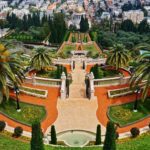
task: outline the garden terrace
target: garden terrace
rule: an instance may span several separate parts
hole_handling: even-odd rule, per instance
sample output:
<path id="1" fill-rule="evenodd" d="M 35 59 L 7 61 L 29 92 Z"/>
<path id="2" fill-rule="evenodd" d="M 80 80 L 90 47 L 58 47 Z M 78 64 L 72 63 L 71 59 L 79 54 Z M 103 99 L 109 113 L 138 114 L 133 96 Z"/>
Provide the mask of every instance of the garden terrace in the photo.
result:
<path id="1" fill-rule="evenodd" d="M 136 112 L 133 111 L 134 106 L 134 102 L 130 103 L 122 104 L 120 105 L 110 106 L 108 110 L 108 113 L 107 113 L 110 120 L 114 122 L 119 124 L 120 127 L 129 126 L 127 125 L 134 124 L 136 122 L 143 120 L 149 117 L 150 115 L 150 98 L 147 98 L 144 103 L 140 101 L 139 100 L 138 111 Z"/>
<path id="2" fill-rule="evenodd" d="M 14 99 L 10 98 L 11 99 L 7 102 L 3 102 L 5 103 L 0 104 L 0 113 L 6 116 L 11 119 L 26 125 L 30 125 L 34 122 L 32 121 L 38 120 L 42 121 L 45 117 L 46 116 L 46 112 L 45 108 L 41 106 L 33 105 L 21 102 L 20 101 L 21 112 L 18 113 L 16 110 L 16 101 Z"/>

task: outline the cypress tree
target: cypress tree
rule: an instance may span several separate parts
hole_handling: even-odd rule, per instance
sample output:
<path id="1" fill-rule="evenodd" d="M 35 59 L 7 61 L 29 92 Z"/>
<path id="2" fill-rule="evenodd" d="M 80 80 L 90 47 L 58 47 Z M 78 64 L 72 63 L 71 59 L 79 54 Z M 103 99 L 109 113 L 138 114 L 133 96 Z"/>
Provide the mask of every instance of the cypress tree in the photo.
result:
<path id="1" fill-rule="evenodd" d="M 40 122 L 34 122 L 32 125 L 32 131 L 31 146 L 31 150 L 44 150 L 43 137 L 41 127 Z"/>
<path id="2" fill-rule="evenodd" d="M 80 31 L 83 32 L 84 32 L 85 28 L 84 21 L 85 21 L 83 16 L 81 17 L 80 26 Z"/>
<path id="3" fill-rule="evenodd" d="M 148 23 L 146 19 L 144 19 L 138 26 L 138 32 L 143 33 L 148 33 L 150 30 L 149 24 Z"/>
<path id="4" fill-rule="evenodd" d="M 123 30 L 127 32 L 135 32 L 136 30 L 136 28 L 132 21 L 133 20 L 126 19 L 128 20 L 124 20 L 121 24 L 121 30 Z"/>
<path id="5" fill-rule="evenodd" d="M 97 125 L 96 138 L 95 146 L 96 145 L 100 145 L 101 143 L 101 126 L 99 125 Z"/>
<path id="6" fill-rule="evenodd" d="M 55 144 L 57 144 L 57 140 L 55 126 L 53 124 L 51 127 L 51 144 L 57 145 Z"/>
<path id="7" fill-rule="evenodd" d="M 104 144 L 103 150 L 116 150 L 116 141 L 115 143 L 116 137 L 116 131 L 114 125 L 114 123 L 110 121 L 107 123 L 107 125 L 106 134 Z"/>

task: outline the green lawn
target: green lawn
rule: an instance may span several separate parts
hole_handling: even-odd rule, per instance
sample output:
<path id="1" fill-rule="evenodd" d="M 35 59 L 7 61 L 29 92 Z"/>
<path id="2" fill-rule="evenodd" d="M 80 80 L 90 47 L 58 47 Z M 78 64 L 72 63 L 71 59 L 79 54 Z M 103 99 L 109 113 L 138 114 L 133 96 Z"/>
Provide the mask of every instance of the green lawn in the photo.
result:
<path id="1" fill-rule="evenodd" d="M 148 134 L 144 134 L 134 139 L 129 139 L 124 141 L 124 142 L 117 144 L 117 150 L 149 150 L 150 148 L 150 133 L 146 133 Z M 14 139 L 12 138 L 1 135 L 0 136 L 0 149 L 3 150 L 30 150 L 30 148 L 29 143 L 25 143 Z M 57 147 L 45 146 L 45 150 L 102 150 L 102 148 L 100 147 L 82 148 L 71 148 L 65 147 L 67 148 Z"/>
<path id="2" fill-rule="evenodd" d="M 63 49 L 61 51 L 65 54 L 63 55 L 68 55 L 71 51 L 76 50 L 76 46 L 74 45 L 64 45 Z"/>
<path id="3" fill-rule="evenodd" d="M 43 71 L 39 72 L 41 71 L 37 72 L 36 76 L 39 77 L 46 78 L 55 79 L 56 77 L 56 70 L 53 70 L 49 71 Z"/>
<path id="4" fill-rule="evenodd" d="M 16 109 L 16 102 L 14 100 L 10 99 L 9 101 L 4 103 L 0 105 L 0 112 L 2 112 L 9 116 L 10 117 L 17 120 L 18 121 L 31 125 L 34 120 L 41 120 L 45 117 L 46 113 L 45 108 L 41 106 L 32 105 L 20 102 L 21 112 L 17 112 Z"/>
<path id="5" fill-rule="evenodd" d="M 147 98 L 145 102 L 143 104 L 140 100 L 138 107 L 138 112 L 133 112 L 134 103 L 130 103 L 117 106 L 114 106 L 110 107 L 109 116 L 110 120 L 114 121 L 114 122 L 118 123 L 122 126 L 123 126 L 143 118 L 149 115 L 150 115 L 150 98 Z"/>
<path id="6" fill-rule="evenodd" d="M 92 58 L 97 57 L 95 56 L 99 54 L 99 53 L 95 46 L 93 45 L 95 44 L 89 44 L 91 45 L 88 44 L 86 45 L 85 46 L 84 44 L 83 49 L 88 51 L 90 53 L 88 54 L 90 57 L 94 57 Z"/>

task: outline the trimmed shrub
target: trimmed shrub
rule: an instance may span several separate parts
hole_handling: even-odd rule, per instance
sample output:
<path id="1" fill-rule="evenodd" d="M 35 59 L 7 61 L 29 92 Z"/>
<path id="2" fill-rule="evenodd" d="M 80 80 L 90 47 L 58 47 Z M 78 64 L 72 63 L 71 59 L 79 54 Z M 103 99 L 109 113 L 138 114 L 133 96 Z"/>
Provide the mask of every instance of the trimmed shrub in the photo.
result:
<path id="1" fill-rule="evenodd" d="M 140 130 L 136 127 L 134 127 L 130 130 L 132 137 L 136 137 L 140 134 Z"/>
<path id="2" fill-rule="evenodd" d="M 57 145 L 55 144 L 57 144 L 57 140 L 55 126 L 53 124 L 51 127 L 51 144 Z"/>
<path id="3" fill-rule="evenodd" d="M 96 138 L 95 146 L 96 145 L 100 145 L 101 143 L 101 126 L 99 125 L 97 125 Z"/>
<path id="4" fill-rule="evenodd" d="M 40 122 L 36 121 L 38 122 L 34 122 L 32 125 L 32 131 L 31 146 L 31 150 L 44 150 L 43 138 L 43 134 L 41 128 Z"/>
<path id="5" fill-rule="evenodd" d="M 6 126 L 6 123 L 4 121 L 0 121 L 0 132 L 4 130 Z"/>
<path id="6" fill-rule="evenodd" d="M 22 135 L 23 131 L 22 127 L 19 126 L 14 129 L 14 133 L 13 136 L 18 137 L 20 137 Z"/>
<path id="7" fill-rule="evenodd" d="M 115 131 L 114 123 L 110 121 L 107 123 L 106 134 L 104 144 L 103 150 L 116 150 L 116 129 Z"/>

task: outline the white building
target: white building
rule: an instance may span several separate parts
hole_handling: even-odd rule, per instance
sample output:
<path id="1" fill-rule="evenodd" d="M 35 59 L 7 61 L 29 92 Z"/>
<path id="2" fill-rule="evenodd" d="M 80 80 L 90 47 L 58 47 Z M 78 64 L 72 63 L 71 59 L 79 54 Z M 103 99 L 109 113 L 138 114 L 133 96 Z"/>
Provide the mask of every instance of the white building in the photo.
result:
<path id="1" fill-rule="evenodd" d="M 148 12 L 148 16 L 150 16 L 150 6 L 145 6 L 144 9 Z"/>
<path id="2" fill-rule="evenodd" d="M 101 16 L 101 19 L 110 19 L 110 13 L 108 12 L 103 12 Z"/>
<path id="3" fill-rule="evenodd" d="M 0 11 L 1 11 L 8 6 L 8 2 L 6 1 L 0 1 Z"/>
<path id="4" fill-rule="evenodd" d="M 138 24 L 144 19 L 144 15 L 143 11 L 139 10 L 133 10 L 129 11 L 123 12 L 123 20 L 127 20 L 128 19 L 132 20 L 133 23 L 138 23 Z"/>
<path id="5" fill-rule="evenodd" d="M 86 13 L 83 8 L 82 6 L 77 6 L 73 13 L 70 21 L 68 21 L 68 27 L 70 27 L 70 25 L 76 26 L 77 29 L 80 29 L 80 24 L 81 18 L 83 15 L 84 18 L 88 17 L 86 15 Z M 88 18 L 89 28 L 91 28 L 91 23 L 89 19 Z"/>
<path id="6" fill-rule="evenodd" d="M 29 10 L 27 9 L 14 9 L 10 12 L 16 14 L 16 16 L 22 19 L 24 15 L 26 15 L 30 14 Z"/>

